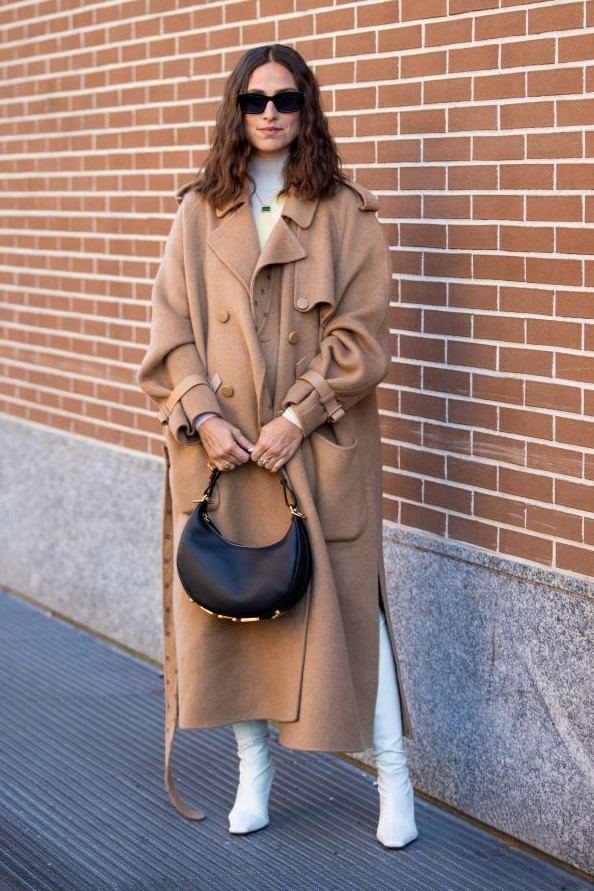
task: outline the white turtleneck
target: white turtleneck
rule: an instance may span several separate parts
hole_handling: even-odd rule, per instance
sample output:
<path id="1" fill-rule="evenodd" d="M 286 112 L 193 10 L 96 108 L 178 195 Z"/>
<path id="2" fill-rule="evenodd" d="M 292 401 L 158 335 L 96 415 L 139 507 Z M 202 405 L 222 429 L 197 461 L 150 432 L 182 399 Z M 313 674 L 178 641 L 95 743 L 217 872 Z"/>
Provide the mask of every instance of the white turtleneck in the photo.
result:
<path id="1" fill-rule="evenodd" d="M 284 204 L 284 198 L 278 201 L 277 196 L 282 189 L 284 180 L 283 175 L 283 170 L 288 152 L 274 158 L 264 158 L 254 155 L 249 162 L 249 173 L 255 183 L 255 191 L 251 198 L 251 207 L 257 230 L 261 250 L 281 215 Z"/>

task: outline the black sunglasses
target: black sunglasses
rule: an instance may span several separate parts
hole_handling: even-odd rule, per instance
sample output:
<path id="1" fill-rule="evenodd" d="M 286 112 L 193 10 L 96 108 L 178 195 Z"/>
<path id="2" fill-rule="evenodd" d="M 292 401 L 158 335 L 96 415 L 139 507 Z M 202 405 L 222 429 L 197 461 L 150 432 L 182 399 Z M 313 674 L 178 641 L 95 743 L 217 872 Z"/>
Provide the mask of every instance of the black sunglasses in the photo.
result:
<path id="1" fill-rule="evenodd" d="M 304 94 L 299 91 L 282 91 L 273 96 L 268 96 L 258 93 L 244 93 L 238 95 L 237 100 L 243 114 L 262 114 L 271 100 L 279 113 L 293 113 L 298 111 L 303 107 L 304 101 Z"/>

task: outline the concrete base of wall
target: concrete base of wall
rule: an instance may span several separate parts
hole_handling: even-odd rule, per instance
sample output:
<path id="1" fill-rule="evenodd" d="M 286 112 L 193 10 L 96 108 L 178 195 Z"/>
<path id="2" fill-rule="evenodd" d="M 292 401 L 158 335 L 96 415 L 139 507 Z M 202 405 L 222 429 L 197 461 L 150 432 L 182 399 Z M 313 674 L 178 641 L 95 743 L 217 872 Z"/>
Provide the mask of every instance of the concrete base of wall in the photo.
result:
<path id="1" fill-rule="evenodd" d="M 160 591 L 162 464 L 159 460 L 0 416 L 0 584 L 160 662 L 161 658 L 161 595 Z"/>
<path id="2" fill-rule="evenodd" d="M 594 581 L 563 575 L 386 524 L 385 549 L 391 605 L 401 652 L 403 677 L 416 734 L 409 746 L 410 764 L 416 788 L 474 817 L 587 872 L 594 873 L 594 668 Z M 160 461 L 0 416 L 0 584 L 154 659 L 161 659 L 160 578 L 160 509 L 163 466 Z"/>
<path id="3" fill-rule="evenodd" d="M 588 580 L 566 577 L 392 526 L 386 527 L 385 548 L 392 607 L 406 692 L 410 703 L 414 732 L 409 752 L 414 786 L 476 818 L 585 871 L 594 872 L 594 584 Z"/>

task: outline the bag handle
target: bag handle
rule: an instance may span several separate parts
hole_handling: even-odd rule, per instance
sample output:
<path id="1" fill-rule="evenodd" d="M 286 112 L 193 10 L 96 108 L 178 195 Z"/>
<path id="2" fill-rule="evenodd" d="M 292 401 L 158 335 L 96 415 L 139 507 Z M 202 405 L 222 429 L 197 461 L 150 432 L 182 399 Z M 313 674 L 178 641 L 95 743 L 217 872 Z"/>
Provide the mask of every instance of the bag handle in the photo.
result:
<path id="1" fill-rule="evenodd" d="M 306 517 L 299 509 L 296 496 L 285 471 L 281 468 L 278 472 L 283 491 L 284 500 L 287 507 L 293 516 L 304 518 Z M 213 467 L 210 478 L 202 498 L 198 502 L 205 506 L 212 502 L 212 497 L 214 493 L 214 489 L 222 472 L 219 468 Z"/>

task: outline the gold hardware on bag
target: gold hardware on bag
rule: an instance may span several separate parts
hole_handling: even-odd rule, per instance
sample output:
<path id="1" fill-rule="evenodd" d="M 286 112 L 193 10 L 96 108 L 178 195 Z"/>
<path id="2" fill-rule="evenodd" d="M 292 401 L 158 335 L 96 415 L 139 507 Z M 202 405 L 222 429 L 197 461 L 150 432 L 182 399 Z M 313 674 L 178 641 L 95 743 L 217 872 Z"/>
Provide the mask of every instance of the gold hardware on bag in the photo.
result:
<path id="1" fill-rule="evenodd" d="M 189 600 L 199 606 L 200 609 L 209 615 L 221 619 L 225 619 L 237 623 L 247 623 L 265 621 L 259 617 L 252 617 L 242 618 L 232 617 L 217 613 L 209 610 L 200 604 L 198 604 L 188 596 Z M 282 615 L 281 611 L 277 610 L 275 614 L 269 617 L 271 619 L 275 619 Z"/>

